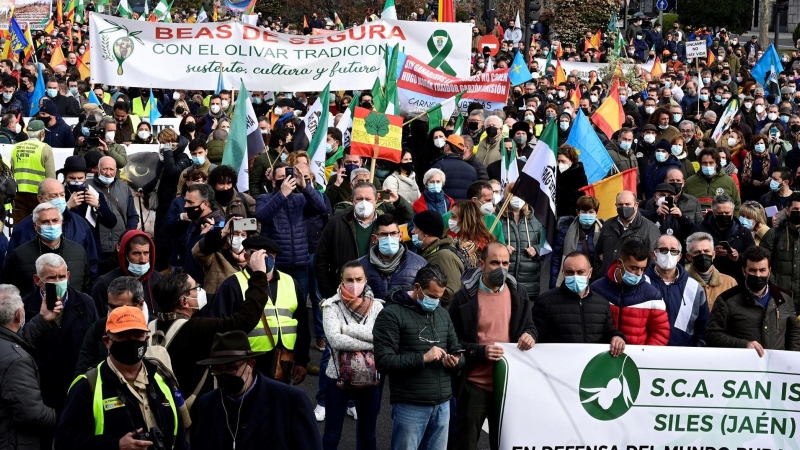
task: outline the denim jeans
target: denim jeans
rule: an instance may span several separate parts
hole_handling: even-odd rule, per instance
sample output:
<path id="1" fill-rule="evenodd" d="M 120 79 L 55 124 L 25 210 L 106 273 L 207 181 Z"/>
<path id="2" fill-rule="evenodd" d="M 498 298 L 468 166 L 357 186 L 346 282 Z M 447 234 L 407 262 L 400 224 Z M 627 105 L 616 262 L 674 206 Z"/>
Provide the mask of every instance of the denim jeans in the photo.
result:
<path id="1" fill-rule="evenodd" d="M 298 299 L 298 305 L 303 308 L 305 308 L 307 295 L 308 295 L 308 266 L 296 266 L 293 268 L 278 267 L 276 264 L 275 268 L 281 272 L 288 274 L 293 278 L 300 291 L 302 298 Z"/>
<path id="2" fill-rule="evenodd" d="M 392 450 L 446 450 L 448 437 L 448 428 L 450 408 L 450 401 L 448 400 L 436 405 L 432 406 L 398 403 L 392 405 L 392 429 L 391 446 Z"/>
<path id="3" fill-rule="evenodd" d="M 311 254 L 308 269 L 308 288 L 314 319 L 313 330 L 315 339 L 324 339 L 325 335 L 322 320 L 322 314 L 320 306 L 322 299 L 318 289 L 316 277 L 313 267 L 315 254 Z"/>
<path id="4" fill-rule="evenodd" d="M 356 433 L 357 439 L 356 450 L 373 450 L 377 449 L 376 428 L 377 417 L 379 413 L 378 386 L 374 387 L 348 390 L 340 389 L 333 380 L 326 384 L 326 411 L 325 428 L 322 439 L 323 445 L 323 450 L 336 450 L 340 441 L 343 424 L 346 414 L 348 403 L 354 399 L 358 418 Z"/>

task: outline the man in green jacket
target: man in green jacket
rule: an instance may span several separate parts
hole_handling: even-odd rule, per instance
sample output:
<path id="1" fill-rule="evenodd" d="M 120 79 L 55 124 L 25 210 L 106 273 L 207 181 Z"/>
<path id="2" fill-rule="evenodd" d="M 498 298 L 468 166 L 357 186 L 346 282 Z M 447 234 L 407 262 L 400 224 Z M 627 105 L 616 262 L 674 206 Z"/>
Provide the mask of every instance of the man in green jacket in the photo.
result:
<path id="1" fill-rule="evenodd" d="M 426 210 L 414 216 L 413 223 L 414 227 L 411 236 L 412 241 L 418 252 L 428 263 L 437 265 L 447 274 L 448 282 L 442 300 L 442 307 L 448 308 L 453 296 L 461 287 L 461 275 L 465 269 L 464 263 L 458 255 L 453 243 L 453 239 L 449 236 L 441 237 L 444 233 L 444 227 L 441 214 L 432 210 Z"/>
<path id="2" fill-rule="evenodd" d="M 794 192 L 789 198 L 787 208 L 779 216 L 779 227 L 769 229 L 760 242 L 760 246 L 769 251 L 771 271 L 770 281 L 776 285 L 792 291 L 793 305 L 796 311 L 800 310 L 800 270 L 798 266 L 800 262 L 800 192 Z"/>
<path id="3" fill-rule="evenodd" d="M 741 201 L 738 188 L 732 178 L 725 173 L 721 168 L 719 154 L 717 149 L 709 149 L 702 150 L 698 156 L 701 168 L 701 171 L 691 176 L 686 180 L 683 192 L 697 198 L 700 203 L 701 209 L 706 210 L 710 209 L 714 197 L 723 193 L 730 195 L 734 202 L 734 214 L 738 216 Z"/>
<path id="4" fill-rule="evenodd" d="M 448 283 L 447 275 L 436 265 L 428 264 L 419 270 L 415 278 L 413 287 L 402 287 L 387 295 L 388 304 L 377 317 L 373 330 L 373 339 L 376 365 L 380 373 L 388 375 L 392 408 L 392 449 L 425 448 L 429 450 L 445 450 L 447 446 L 452 391 L 451 376 L 460 370 L 464 363 L 455 331 L 447 310 L 438 306 Z"/>

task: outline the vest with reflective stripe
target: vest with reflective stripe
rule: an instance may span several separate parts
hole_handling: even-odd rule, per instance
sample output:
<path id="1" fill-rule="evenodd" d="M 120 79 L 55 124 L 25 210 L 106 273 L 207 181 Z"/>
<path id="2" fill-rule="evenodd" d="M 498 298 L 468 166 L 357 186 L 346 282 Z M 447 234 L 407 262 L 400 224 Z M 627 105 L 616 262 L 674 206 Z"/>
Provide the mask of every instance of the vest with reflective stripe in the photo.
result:
<path id="1" fill-rule="evenodd" d="M 13 168 L 14 176 L 17 182 L 19 192 L 34 193 L 38 193 L 38 186 L 46 177 L 45 167 L 42 163 L 42 154 L 45 143 L 34 139 L 29 140 L 18 143 L 13 147 L 11 157 L 13 161 Z"/>
<path id="2" fill-rule="evenodd" d="M 142 102 L 142 97 L 138 97 L 132 100 L 132 107 L 131 114 L 141 117 L 149 117 L 150 111 L 151 103 L 149 99 L 145 107 Z"/>
<path id="3" fill-rule="evenodd" d="M 276 271 L 279 275 L 277 290 L 277 298 L 274 303 L 267 300 L 264 313 L 275 343 L 281 342 L 286 349 L 293 351 L 297 336 L 297 327 L 298 321 L 292 317 L 298 306 L 295 285 L 293 278 L 285 273 Z M 248 338 L 253 351 L 270 351 L 274 348 L 260 319 L 257 326 L 249 333 Z M 249 274 L 245 271 L 240 271 L 235 274 L 241 288 L 243 297 L 248 287 Z"/>
<path id="4" fill-rule="evenodd" d="M 102 388 L 102 378 L 100 372 L 101 368 L 105 361 L 96 366 L 97 374 L 93 396 L 93 414 L 95 421 L 95 435 L 102 435 L 104 432 L 104 400 L 113 400 L 111 399 L 103 399 Z M 169 388 L 160 374 L 157 371 L 154 376 L 157 385 L 166 399 L 172 399 L 172 394 Z M 177 436 L 178 430 L 178 418 L 174 400 L 169 402 L 173 415 L 174 428 L 172 436 Z M 69 390 L 81 379 L 88 379 L 87 375 L 83 374 L 77 377 L 70 385 Z"/>

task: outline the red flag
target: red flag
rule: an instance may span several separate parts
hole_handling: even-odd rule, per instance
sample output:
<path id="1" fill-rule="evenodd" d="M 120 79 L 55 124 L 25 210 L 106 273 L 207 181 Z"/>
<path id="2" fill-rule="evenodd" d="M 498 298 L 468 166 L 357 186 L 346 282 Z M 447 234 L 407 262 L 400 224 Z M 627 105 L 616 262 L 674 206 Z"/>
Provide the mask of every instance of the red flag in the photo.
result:
<path id="1" fill-rule="evenodd" d="M 625 120 L 625 114 L 619 96 L 619 82 L 615 79 L 607 97 L 591 117 L 591 121 L 610 139 L 613 134 L 620 129 Z"/>
<path id="2" fill-rule="evenodd" d="M 606 220 L 612 218 L 617 215 L 615 204 L 617 195 L 623 190 L 627 190 L 636 193 L 637 168 L 633 168 L 604 179 L 595 183 L 578 189 L 585 194 L 596 198 L 600 203 L 600 207 L 597 213 L 597 217 Z"/>

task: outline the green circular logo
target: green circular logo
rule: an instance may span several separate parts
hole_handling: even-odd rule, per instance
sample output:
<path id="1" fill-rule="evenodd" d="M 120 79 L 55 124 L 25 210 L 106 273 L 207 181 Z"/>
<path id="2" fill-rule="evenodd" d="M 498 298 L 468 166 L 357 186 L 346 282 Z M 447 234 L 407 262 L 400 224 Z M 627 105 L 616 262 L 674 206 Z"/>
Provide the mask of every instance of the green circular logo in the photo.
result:
<path id="1" fill-rule="evenodd" d="M 581 404 L 589 415 L 596 419 L 605 421 L 614 420 L 622 416 L 632 407 L 638 396 L 640 385 L 640 378 L 639 371 L 632 358 L 624 353 L 614 359 L 607 350 L 591 359 L 582 372 L 579 392 Z"/>

